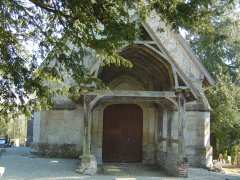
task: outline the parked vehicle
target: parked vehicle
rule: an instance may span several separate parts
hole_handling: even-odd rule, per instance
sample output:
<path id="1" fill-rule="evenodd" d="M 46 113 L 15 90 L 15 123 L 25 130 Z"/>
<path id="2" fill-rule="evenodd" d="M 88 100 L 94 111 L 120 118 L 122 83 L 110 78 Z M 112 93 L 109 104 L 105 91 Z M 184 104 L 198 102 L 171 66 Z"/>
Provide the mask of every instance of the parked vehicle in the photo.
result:
<path id="1" fill-rule="evenodd" d="M 11 147 L 10 141 L 9 141 L 5 138 L 0 138 L 0 148 L 4 148 Z"/>

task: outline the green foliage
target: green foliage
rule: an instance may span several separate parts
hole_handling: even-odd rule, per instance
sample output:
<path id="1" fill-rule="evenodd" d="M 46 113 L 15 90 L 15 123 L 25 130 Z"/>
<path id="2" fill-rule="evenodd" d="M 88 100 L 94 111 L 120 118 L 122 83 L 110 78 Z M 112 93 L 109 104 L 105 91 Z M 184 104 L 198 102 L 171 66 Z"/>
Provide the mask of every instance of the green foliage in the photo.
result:
<path id="1" fill-rule="evenodd" d="M 211 121 L 211 131 L 215 136 L 217 141 L 214 145 L 218 153 L 224 153 L 227 149 L 230 153 L 235 145 L 240 143 L 240 120 L 239 116 L 240 102 L 239 70 L 240 60 L 240 43 L 239 30 L 240 20 L 238 14 L 240 13 L 235 13 L 234 8 L 226 10 L 223 15 L 215 15 L 212 19 L 214 27 L 214 33 L 204 34 L 197 36 L 189 34 L 188 38 L 190 41 L 193 48 L 209 71 L 216 79 L 216 85 L 206 90 L 209 101 L 212 108 Z"/>
<path id="2" fill-rule="evenodd" d="M 231 152 L 232 164 L 236 164 L 237 162 L 238 154 L 240 151 L 240 145 L 235 145 L 233 146 L 232 147 Z"/>
<path id="3" fill-rule="evenodd" d="M 223 156 L 224 160 L 227 161 L 228 156 L 228 152 L 229 151 L 225 150 Z"/>
<path id="4" fill-rule="evenodd" d="M 141 22 L 154 10 L 159 17 L 175 29 L 184 28 L 196 34 L 200 33 L 213 31 L 213 25 L 211 19 L 212 15 L 219 13 L 225 9 L 232 0 L 225 0 L 221 1 L 213 0 L 171 0 L 167 1 L 163 0 L 153 0 L 149 1 L 139 0 L 41 0 L 0 0 L 0 104 L 0 115 L 5 119 L 16 118 L 18 114 L 24 113 L 29 116 L 33 110 L 50 108 L 53 95 L 65 93 L 75 97 L 77 95 L 89 91 L 102 85 L 97 78 L 93 76 L 83 64 L 83 58 L 86 54 L 88 49 L 92 49 L 103 65 L 114 64 L 131 66 L 128 61 L 119 56 L 118 51 L 120 47 L 127 43 L 131 44 L 140 33 Z M 60 85 L 63 80 L 64 71 L 68 72 L 77 84 L 73 87 L 64 87 Z M 57 85 L 58 88 L 51 88 L 45 83 L 47 82 Z M 82 84 L 95 84 L 95 86 L 85 86 Z M 79 49 L 68 46 L 72 44 Z M 40 67 L 40 62 L 44 63 Z"/>
<path id="5" fill-rule="evenodd" d="M 240 121 L 239 117 L 240 99 L 239 92 L 240 94 L 240 87 L 236 86 L 230 79 L 227 75 L 220 74 L 217 80 L 217 84 L 213 87 L 207 90 L 207 95 L 211 106 L 213 110 L 211 116 L 211 132 L 213 132 L 217 138 L 218 153 L 223 152 L 226 150 L 231 150 L 231 146 L 239 142 L 240 136 L 239 127 L 240 129 Z"/>
<path id="6" fill-rule="evenodd" d="M 7 124 L 5 120 L 1 119 L 0 120 L 0 137 L 4 137 L 6 135 L 7 129 Z"/>
<path id="7" fill-rule="evenodd" d="M 204 34 L 200 36 L 194 36 L 190 35 L 189 39 L 193 48 L 200 58 L 206 67 L 213 76 L 217 76 L 221 73 L 225 74 L 229 73 L 229 74 L 233 81 L 235 81 L 238 75 L 238 71 L 240 66 L 240 37 L 238 36 L 239 32 L 240 24 L 238 13 L 232 13 L 227 11 L 222 16 L 213 18 L 214 24 L 214 33 Z M 228 16 L 225 14 L 229 13 Z"/>

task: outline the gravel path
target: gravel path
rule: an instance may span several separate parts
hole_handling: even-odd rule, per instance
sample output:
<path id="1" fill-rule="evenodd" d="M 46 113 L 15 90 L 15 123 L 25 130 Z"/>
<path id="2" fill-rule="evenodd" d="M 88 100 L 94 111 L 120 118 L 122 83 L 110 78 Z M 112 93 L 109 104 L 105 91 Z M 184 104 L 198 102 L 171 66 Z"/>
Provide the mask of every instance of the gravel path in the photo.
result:
<path id="1" fill-rule="evenodd" d="M 5 151 L 0 158 L 0 167 L 5 167 L 5 173 L 0 179 L 13 180 L 114 180 L 116 176 L 97 175 L 95 176 L 83 176 L 79 174 L 75 173 L 74 169 L 75 170 L 79 161 L 78 160 L 66 159 L 41 158 L 31 155 L 30 148 L 10 148 Z M 210 172 L 203 169 L 191 168 L 188 179 L 193 180 L 240 180 L 240 176 L 229 176 L 222 174 Z M 144 174 L 140 168 L 141 173 L 135 169 L 134 173 L 130 175 L 138 180 L 180 180 L 181 178 L 166 177 L 163 173 L 159 173 L 158 177 L 156 173 L 151 173 L 151 171 L 146 170 L 146 174 L 143 176 L 136 176 L 136 174 Z"/>

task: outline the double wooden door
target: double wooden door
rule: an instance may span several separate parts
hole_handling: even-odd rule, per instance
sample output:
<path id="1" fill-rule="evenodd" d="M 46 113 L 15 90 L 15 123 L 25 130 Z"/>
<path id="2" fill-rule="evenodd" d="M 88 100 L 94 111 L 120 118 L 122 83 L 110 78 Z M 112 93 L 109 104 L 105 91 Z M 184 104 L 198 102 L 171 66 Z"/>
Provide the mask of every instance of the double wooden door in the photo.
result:
<path id="1" fill-rule="evenodd" d="M 103 121 L 103 162 L 142 162 L 142 143 L 143 121 L 143 115 L 142 110 L 139 106 L 132 104 L 118 104 L 109 106 L 104 110 Z"/>

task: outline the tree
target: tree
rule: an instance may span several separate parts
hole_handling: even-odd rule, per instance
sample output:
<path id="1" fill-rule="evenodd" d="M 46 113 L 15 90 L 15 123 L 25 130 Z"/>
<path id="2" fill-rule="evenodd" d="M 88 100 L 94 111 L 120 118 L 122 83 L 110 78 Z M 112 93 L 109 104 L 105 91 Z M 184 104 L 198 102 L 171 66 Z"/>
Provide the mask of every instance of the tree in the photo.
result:
<path id="1" fill-rule="evenodd" d="M 118 55 L 117 49 L 127 42 L 131 44 L 136 37 L 140 34 L 140 22 L 145 20 L 146 16 L 153 11 L 172 27 L 176 30 L 183 28 L 197 34 L 205 32 L 211 32 L 214 30 L 211 20 L 213 14 L 220 13 L 232 0 L 219 1 L 215 0 L 168 0 L 170 1 L 158 0 L 145 1 L 139 0 L 67 0 L 0 0 L 0 7 L 0 104 L 0 115 L 4 118 L 15 118 L 20 112 L 30 116 L 33 109 L 46 108 L 51 104 L 51 97 L 57 93 L 62 93 L 60 89 L 53 91 L 44 84 L 45 80 L 52 81 L 62 81 L 63 78 L 61 73 L 63 69 L 67 70 L 71 74 L 78 85 L 94 81 L 98 81 L 81 64 L 86 48 L 92 48 L 104 63 L 113 63 L 128 64 L 123 58 Z M 87 87 L 78 87 L 77 90 L 70 87 L 65 92 L 70 93 L 77 92 L 81 93 L 84 89 L 88 91 Z M 81 50 L 77 54 L 68 45 L 69 40 Z M 61 64 L 49 66 L 56 58 L 57 58 Z M 39 64 L 44 61 L 45 65 L 39 68 Z M 30 52 L 28 46 L 33 46 Z M 138 19 L 132 20 L 136 15 Z"/>
<path id="2" fill-rule="evenodd" d="M 0 136 L 2 137 L 6 134 L 7 130 L 7 124 L 5 120 L 4 119 L 0 119 Z"/>
<path id="3" fill-rule="evenodd" d="M 240 103 L 239 98 L 240 88 L 239 84 L 240 52 L 240 40 L 239 33 L 240 21 L 239 12 L 234 11 L 234 5 L 232 9 L 227 10 L 220 16 L 214 15 L 212 21 L 213 21 L 214 33 L 207 34 L 203 34 L 199 36 L 189 35 L 188 39 L 189 39 L 193 48 L 209 71 L 216 78 L 216 85 L 205 90 L 212 108 L 211 121 L 211 130 L 212 134 L 215 138 L 213 145 L 215 149 L 215 156 L 220 153 L 224 153 L 225 151 L 232 152 L 234 147 L 239 144 L 240 134 L 240 121 L 239 117 Z"/>
<path id="4" fill-rule="evenodd" d="M 213 135 L 216 139 L 215 143 L 213 145 L 215 149 L 215 155 L 222 153 L 226 151 L 230 152 L 233 150 L 232 148 L 240 143 L 240 131 L 239 133 L 240 125 L 239 111 L 240 105 L 240 97 L 239 95 L 240 91 L 240 87 L 233 82 L 231 80 L 229 75 L 219 74 L 217 80 L 217 85 L 207 90 L 207 95 L 211 106 L 213 110 L 211 116 L 211 131 Z"/>

